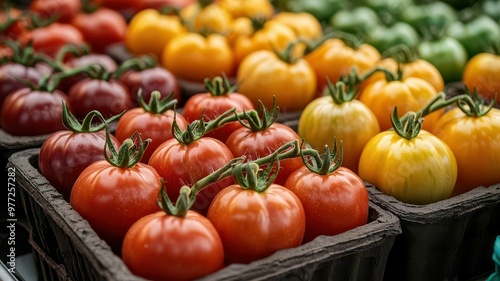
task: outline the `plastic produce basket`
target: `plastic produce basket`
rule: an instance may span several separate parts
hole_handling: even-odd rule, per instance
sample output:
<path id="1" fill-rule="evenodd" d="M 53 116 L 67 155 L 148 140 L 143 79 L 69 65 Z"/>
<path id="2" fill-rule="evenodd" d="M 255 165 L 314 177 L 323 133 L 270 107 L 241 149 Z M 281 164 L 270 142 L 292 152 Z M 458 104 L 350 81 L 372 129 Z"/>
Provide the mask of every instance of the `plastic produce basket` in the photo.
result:
<path id="1" fill-rule="evenodd" d="M 15 153 L 9 159 L 8 165 L 16 169 L 16 177 L 21 197 L 31 229 L 31 243 L 37 245 L 40 253 L 45 253 L 44 260 L 56 265 L 56 273 L 60 275 L 61 267 L 66 269 L 70 280 L 143 280 L 130 272 L 119 256 L 115 255 L 104 241 L 100 239 L 90 226 L 62 197 L 37 170 L 37 161 L 39 149 L 35 148 Z M 234 264 L 206 277 L 201 280 L 382 280 L 388 255 L 396 238 L 401 232 L 398 217 L 370 202 L 369 223 L 365 225 L 335 236 L 322 236 L 297 248 L 279 251 L 270 256 L 247 265 Z"/>
<path id="2" fill-rule="evenodd" d="M 500 184 L 488 187 L 479 187 L 467 193 L 431 204 L 423 205 L 405 204 L 391 196 L 386 195 L 377 189 L 373 185 L 367 184 L 370 197 L 373 202 L 398 216 L 401 224 L 402 234 L 397 236 L 394 246 L 389 255 L 385 275 L 385 280 L 441 280 L 474 280 L 478 276 L 482 276 L 493 271 L 494 267 L 492 256 L 495 237 L 500 234 Z"/>

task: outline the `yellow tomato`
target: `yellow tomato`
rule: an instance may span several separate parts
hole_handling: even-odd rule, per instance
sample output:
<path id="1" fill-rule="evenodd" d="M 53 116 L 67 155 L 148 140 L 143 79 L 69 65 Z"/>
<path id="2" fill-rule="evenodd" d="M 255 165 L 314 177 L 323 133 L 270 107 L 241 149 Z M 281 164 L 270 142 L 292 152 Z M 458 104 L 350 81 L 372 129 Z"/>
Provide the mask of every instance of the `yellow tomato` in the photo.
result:
<path id="1" fill-rule="evenodd" d="M 433 132 L 433 133 L 450 147 L 456 157 L 458 166 L 458 177 L 454 192 L 455 196 L 469 191 L 478 186 L 490 186 L 494 184 L 500 183 L 500 110 L 495 108 L 492 109 L 484 115 L 480 116 L 469 115 L 465 113 L 459 108 L 455 108 L 445 113 L 438 121 Z"/>
<path id="2" fill-rule="evenodd" d="M 389 130 L 380 133 L 371 139 L 366 145 L 361 155 L 359 166 L 359 176 L 364 180 L 374 185 L 383 192 L 405 203 L 416 204 L 428 204 L 449 198 L 452 193 L 457 177 L 457 164 L 453 153 L 445 143 L 427 131 L 421 130 L 417 136 L 411 139 L 403 138 L 393 130 Z"/>
<path id="3" fill-rule="evenodd" d="M 175 36 L 186 31 L 178 17 L 173 15 L 162 15 L 157 10 L 151 9 L 145 9 L 134 15 L 129 24 L 126 35 L 125 45 L 130 52 L 135 55 L 148 54 L 153 54 L 161 61 L 162 52 L 166 44 Z"/>
<path id="4" fill-rule="evenodd" d="M 273 102 L 273 96 L 276 96 L 276 102 L 282 112 L 301 110 L 313 99 L 316 89 L 316 79 L 312 67 L 304 60 L 300 58 L 294 61 L 285 58 L 281 58 L 275 52 L 267 50 L 262 50 L 250 54 L 242 61 L 238 69 L 237 78 L 240 93 L 250 98 L 257 108 L 260 99 L 267 108 L 272 108 Z"/>
<path id="5" fill-rule="evenodd" d="M 480 53 L 470 59 L 465 66 L 463 73 L 463 82 L 472 92 L 474 88 L 477 90 L 478 94 L 485 98 L 492 100 L 496 94 L 497 100 L 497 105 L 500 105 L 500 55 L 485 53 Z"/>
<path id="6" fill-rule="evenodd" d="M 259 17 L 263 18 L 268 19 L 272 17 L 274 13 L 274 8 L 269 0 L 218 0 L 217 3 L 222 7 L 227 10 L 236 18 L 242 17 L 251 18 Z"/>
<path id="7" fill-rule="evenodd" d="M 292 28 L 295 32 L 298 38 L 309 40 L 317 39 L 321 38 L 323 34 L 322 27 L 320 23 L 312 14 L 303 12 L 301 13 L 284 12 L 280 12 L 274 16 L 273 19 L 282 23 Z"/>
<path id="8" fill-rule="evenodd" d="M 233 55 L 225 37 L 219 34 L 212 34 L 205 37 L 197 33 L 188 32 L 174 37 L 171 41 L 164 49 L 163 54 L 162 65 L 174 74 L 178 78 L 195 82 L 203 83 L 205 78 L 213 78 L 224 73 L 230 78 L 233 74 L 234 66 Z"/>
<path id="9" fill-rule="evenodd" d="M 216 3 L 211 3 L 206 5 L 202 3 L 207 1 L 198 1 L 184 8 L 180 12 L 180 16 L 191 31 L 206 33 L 219 33 L 224 34 L 229 32 L 233 19 L 231 13 Z"/>

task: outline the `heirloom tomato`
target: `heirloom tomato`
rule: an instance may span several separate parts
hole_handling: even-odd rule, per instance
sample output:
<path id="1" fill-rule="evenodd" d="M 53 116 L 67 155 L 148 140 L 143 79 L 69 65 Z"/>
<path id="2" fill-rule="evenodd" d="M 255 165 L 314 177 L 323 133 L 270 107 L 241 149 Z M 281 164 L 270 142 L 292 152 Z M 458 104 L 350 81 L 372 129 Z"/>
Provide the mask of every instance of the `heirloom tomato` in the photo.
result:
<path id="1" fill-rule="evenodd" d="M 236 87 L 231 86 L 226 76 L 219 77 L 219 76 L 211 80 L 206 79 L 205 83 L 207 92 L 195 94 L 188 99 L 184 105 L 183 110 L 183 114 L 188 122 L 192 122 L 203 117 L 205 121 L 213 120 L 223 113 L 234 108 L 238 112 L 250 110 L 255 108 L 252 102 L 245 96 L 237 92 Z M 206 134 L 205 136 L 216 138 L 223 142 L 225 142 L 231 133 L 242 127 L 239 121 L 234 121 L 225 124 L 222 126 Z"/>
<path id="2" fill-rule="evenodd" d="M 264 174 L 257 163 L 245 163 L 236 165 L 233 169 L 233 177 L 236 183 L 225 188 L 215 197 L 208 211 L 207 217 L 212 223 L 219 234 L 223 244 L 226 264 L 237 263 L 248 263 L 268 256 L 279 250 L 300 246 L 304 235 L 306 222 L 303 206 L 295 194 L 281 185 L 273 183 L 273 177 L 268 175 L 269 168 Z"/>
<path id="3" fill-rule="evenodd" d="M 421 129 L 422 118 L 419 118 L 418 114 L 411 114 L 406 123 L 402 124 L 395 109 L 392 117 L 394 130 L 388 130 L 380 133 L 371 139 L 366 145 L 361 155 L 358 171 L 359 176 L 365 181 L 375 185 L 378 189 L 402 202 L 412 204 L 430 204 L 451 197 L 457 177 L 457 162 L 451 149 L 441 140 L 427 131 Z"/>
<path id="4" fill-rule="evenodd" d="M 462 78 L 463 83 L 470 89 L 475 89 L 479 95 L 486 99 L 493 100 L 496 96 L 497 104 L 500 104 L 500 52 L 495 53 L 481 53 L 471 58 L 465 66 Z"/>
<path id="5" fill-rule="evenodd" d="M 342 142 L 338 153 L 335 141 L 332 152 L 326 144 L 323 159 L 315 149 L 306 149 L 301 151 L 305 166 L 290 175 L 284 186 L 293 192 L 300 200 L 304 208 L 306 219 L 306 228 L 303 243 L 308 242 L 321 235 L 335 235 L 366 224 L 368 220 L 368 212 L 369 206 L 368 193 L 363 180 L 348 168 L 342 167 Z"/>
<path id="6" fill-rule="evenodd" d="M 292 28 L 299 39 L 304 39 L 308 40 L 319 39 L 323 34 L 321 23 L 312 15 L 307 13 L 278 12 L 280 13 L 275 14 L 272 19 L 282 23 Z"/>
<path id="7" fill-rule="evenodd" d="M 247 123 L 242 123 L 244 127 L 236 130 L 229 136 L 225 143 L 235 157 L 246 156 L 248 160 L 253 160 L 267 156 L 272 153 L 284 144 L 294 140 L 300 141 L 300 136 L 291 128 L 283 124 L 275 122 L 280 110 L 273 105 L 271 113 L 261 104 L 258 112 L 254 110 L 246 112 L 246 119 Z M 280 160 L 280 169 L 275 178 L 275 183 L 283 185 L 289 175 L 298 169 L 303 165 L 302 160 L 298 157 Z"/>
<path id="8" fill-rule="evenodd" d="M 173 138 L 172 131 L 172 124 L 175 117 L 178 126 L 182 130 L 186 129 L 188 123 L 184 117 L 179 113 L 175 113 L 173 108 L 177 101 L 171 99 L 171 96 L 162 99 L 159 91 L 153 91 L 151 98 L 147 104 L 143 99 L 141 94 L 138 95 L 140 107 L 130 109 L 125 112 L 118 122 L 116 127 L 115 136 L 119 141 L 123 141 L 136 131 L 140 133 L 146 138 L 150 138 L 151 141 L 140 162 L 147 163 L 156 148 L 165 141 Z"/>
<path id="9" fill-rule="evenodd" d="M 250 1 L 246 0 L 216 0 L 217 4 L 228 11 L 232 14 L 234 18 L 239 18 L 243 17 L 250 18 L 254 18 L 258 17 L 261 18 L 270 19 L 274 14 L 274 8 L 269 0 L 254 0 Z"/>
<path id="10" fill-rule="evenodd" d="M 233 155 L 226 145 L 222 142 L 216 139 L 209 137 L 204 137 L 206 127 L 204 120 L 196 120 L 187 126 L 186 130 L 181 131 L 177 125 L 176 121 L 174 121 L 173 138 L 164 142 L 154 151 L 149 160 L 148 164 L 155 168 L 163 178 L 165 182 L 165 188 L 168 195 L 174 202 L 178 199 L 180 188 L 184 185 L 190 186 L 214 171 L 220 168 L 233 159 Z M 218 192 L 229 185 L 233 182 L 231 178 L 225 178 L 211 184 L 203 189 L 197 196 L 196 200 L 193 204 L 192 209 L 205 215 L 211 202 Z M 229 114 L 224 114 L 213 120 L 213 122 L 218 122 Z"/>
<path id="11" fill-rule="evenodd" d="M 85 45 L 85 39 L 82 34 L 77 28 L 72 25 L 68 23 L 56 23 L 51 24 L 47 26 L 37 28 L 32 31 L 32 45 L 34 49 L 38 52 L 44 53 L 53 58 L 55 58 L 60 49 L 66 44 L 81 45 Z"/>
<path id="12" fill-rule="evenodd" d="M 100 112 L 94 111 L 90 112 L 80 123 L 71 113 L 64 102 L 63 109 L 62 121 L 66 129 L 51 134 L 43 143 L 41 147 L 38 159 L 38 166 L 41 173 L 57 191 L 63 195 L 64 198 L 69 202 L 71 190 L 76 180 L 82 171 L 92 163 L 100 160 L 104 160 L 103 148 L 105 147 L 106 139 L 105 128 L 108 123 L 119 117 L 119 114 L 105 121 Z M 114 136 L 110 136 L 110 139 L 116 150 L 119 146 L 119 142 Z M 95 117 L 102 119 L 99 125 L 92 124 Z"/>
<path id="13" fill-rule="evenodd" d="M 415 47 L 420 41 L 420 37 L 416 30 L 410 25 L 406 23 L 402 22 L 397 22 L 390 25 L 384 26 L 377 26 L 370 30 L 366 38 L 364 39 L 366 43 L 371 45 L 377 49 L 381 53 L 385 52 L 392 47 L 401 44 L 403 44 L 411 48 Z"/>
<path id="14" fill-rule="evenodd" d="M 178 17 L 174 15 L 162 15 L 159 11 L 152 9 L 145 9 L 134 15 L 128 25 L 125 40 L 125 45 L 130 52 L 134 55 L 139 55 L 146 54 L 155 55 L 158 60 L 162 59 L 163 50 L 166 44 L 176 35 L 186 31 Z"/>
<path id="15" fill-rule="evenodd" d="M 82 7 L 82 2 L 79 0 L 59 0 L 55 1 L 39 0 L 32 0 L 29 6 L 29 10 L 35 13 L 43 19 L 49 19 L 56 16 L 56 22 L 66 23 L 70 23 L 73 18 L 79 13 Z"/>
<path id="16" fill-rule="evenodd" d="M 93 163 L 83 170 L 75 182 L 71 191 L 70 198 L 71 207 L 87 220 L 96 233 L 111 246 L 115 253 L 119 254 L 125 234 L 134 222 L 143 217 L 159 210 L 157 203 L 158 194 L 161 189 L 161 178 L 154 168 L 146 164 L 139 162 L 143 152 L 146 148 L 149 141 L 143 142 L 140 135 L 135 134 L 123 142 L 117 153 L 113 146 L 107 129 L 106 145 L 103 149 L 106 160 L 101 160 Z"/>
<path id="17" fill-rule="evenodd" d="M 372 69 L 381 58 L 380 53 L 373 46 L 366 44 L 361 44 L 348 35 L 343 35 L 345 40 L 337 38 L 331 38 L 321 41 L 311 48 L 307 48 L 304 58 L 311 66 L 315 73 L 317 80 L 317 88 L 318 92 L 317 96 L 321 95 L 326 85 L 327 78 L 333 83 L 339 81 L 342 76 L 347 76 L 353 68 L 357 69 L 358 73 L 362 75 Z"/>
<path id="18" fill-rule="evenodd" d="M 233 19 L 232 14 L 217 3 L 213 1 L 199 0 L 194 3 L 180 10 L 179 15 L 185 26 L 187 26 L 190 31 L 204 33 L 214 33 L 225 34 L 230 30 Z"/>
<path id="19" fill-rule="evenodd" d="M 106 72 L 113 72 L 117 70 L 118 66 L 116 62 L 110 57 L 108 55 L 95 53 L 89 53 L 81 56 L 75 57 L 70 58 L 69 61 L 64 64 L 65 69 L 62 71 L 75 71 L 80 68 L 98 64 L 102 66 Z M 62 91 L 68 92 L 72 86 L 88 76 L 84 73 L 76 73 L 64 78 L 59 84 L 58 88 L 64 90 Z"/>
<path id="20" fill-rule="evenodd" d="M 316 92 L 316 77 L 313 69 L 307 61 L 301 58 L 294 58 L 291 53 L 292 47 L 291 43 L 283 53 L 279 53 L 267 50 L 263 50 L 252 53 L 246 57 L 239 66 L 237 76 L 237 82 L 239 85 L 239 92 L 249 98 L 257 108 L 261 101 L 268 108 L 273 107 L 275 101 L 283 112 L 288 112 L 301 110 L 313 99 Z"/>
<path id="21" fill-rule="evenodd" d="M 356 99 L 357 91 L 352 84 L 347 89 L 344 83 L 339 81 L 335 86 L 328 82 L 328 92 L 329 94 L 318 98 L 309 103 L 300 115 L 298 126 L 298 133 L 313 149 L 320 149 L 326 145 L 332 146 L 335 140 L 343 141 L 343 160 L 342 165 L 357 173 L 359 158 L 364 147 L 371 138 L 380 132 L 380 128 L 376 115 L 365 104 Z"/>
<path id="22" fill-rule="evenodd" d="M 364 103 L 367 107 L 371 109 L 376 116 L 382 132 L 391 128 L 391 123 L 390 116 L 396 106 L 403 112 L 417 111 L 424 107 L 434 98 L 439 94 L 432 85 L 422 78 L 412 77 L 401 78 L 402 76 L 391 72 L 384 69 L 385 79 L 379 79 L 368 85 L 361 91 L 359 100 Z M 444 111 L 444 108 L 427 115 L 423 124 L 423 128 L 431 131 L 435 124 Z"/>
<path id="23" fill-rule="evenodd" d="M 467 103 L 463 102 L 459 103 L 458 106 L 446 112 L 437 122 L 433 133 L 448 145 L 453 152 L 456 158 L 458 167 L 458 175 L 457 180 L 453 194 L 458 195 L 469 191 L 476 187 L 483 186 L 487 187 L 500 182 L 500 177 L 498 172 L 500 169 L 500 110 L 496 108 L 491 108 L 493 101 L 489 106 L 485 106 L 475 93 Z"/>
<path id="24" fill-rule="evenodd" d="M 223 73 L 229 76 L 233 75 L 234 65 L 234 58 L 233 53 L 228 43 L 226 38 L 222 35 L 214 33 L 206 36 L 197 33 L 190 32 L 177 35 L 171 39 L 169 43 L 164 48 L 162 56 L 162 65 L 171 72 L 178 78 L 194 82 L 203 82 L 205 78 L 212 78 Z M 195 70 L 192 66 L 196 66 Z"/>
<path id="25" fill-rule="evenodd" d="M 82 12 L 76 15 L 70 23 L 77 28 L 81 33 L 86 42 L 91 46 L 92 50 L 97 53 L 105 53 L 107 48 L 112 45 L 124 42 L 127 30 L 127 23 L 122 15 L 117 11 L 107 8 L 101 7 L 94 11 Z"/>

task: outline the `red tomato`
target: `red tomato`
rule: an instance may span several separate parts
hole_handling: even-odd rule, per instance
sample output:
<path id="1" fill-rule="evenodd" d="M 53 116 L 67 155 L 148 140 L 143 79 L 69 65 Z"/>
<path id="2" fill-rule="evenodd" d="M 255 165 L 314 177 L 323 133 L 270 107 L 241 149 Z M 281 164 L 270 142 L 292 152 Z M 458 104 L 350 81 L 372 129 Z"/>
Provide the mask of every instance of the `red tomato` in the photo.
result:
<path id="1" fill-rule="evenodd" d="M 188 144 L 180 143 L 176 138 L 168 140 L 161 144 L 153 153 L 148 164 L 155 168 L 163 178 L 165 182 L 165 188 L 170 199 L 174 202 L 178 199 L 180 188 L 184 185 L 192 186 L 195 182 L 222 167 L 233 159 L 233 155 L 225 144 L 216 139 L 208 137 L 202 137 Z M 210 203 L 219 191 L 233 183 L 233 179 L 229 177 L 206 186 L 198 195 L 192 209 L 206 215 Z"/>
<path id="2" fill-rule="evenodd" d="M 251 189 L 245 190 L 240 185 L 236 184 L 225 188 L 215 197 L 209 209 L 207 217 L 213 224 L 220 236 L 224 247 L 226 264 L 235 263 L 248 263 L 268 256 L 281 249 L 296 247 L 300 245 L 305 231 L 305 217 L 304 210 L 300 201 L 292 192 L 280 185 L 272 184 L 264 191 L 260 192 Z"/>
<path id="3" fill-rule="evenodd" d="M 118 11 L 128 11 L 134 8 L 134 7 L 136 3 L 137 2 L 142 0 L 92 0 L 93 3 L 97 5 L 109 8 Z"/>
<path id="4" fill-rule="evenodd" d="M 84 38 L 81 32 L 75 27 L 70 24 L 58 23 L 56 22 L 44 27 L 37 28 L 32 31 L 32 45 L 35 50 L 39 52 L 44 53 L 48 55 L 53 58 L 55 58 L 58 52 L 64 45 L 68 44 L 81 45 L 85 44 Z"/>
<path id="5" fill-rule="evenodd" d="M 305 166 L 290 175 L 285 184 L 285 186 L 297 195 L 303 205 L 306 216 L 306 229 L 303 243 L 308 242 L 321 235 L 335 235 L 365 224 L 368 222 L 368 211 L 369 207 L 368 194 L 363 181 L 355 174 L 347 168 L 341 167 L 331 173 L 325 174 L 321 174 L 311 171 Z"/>
<path id="6" fill-rule="evenodd" d="M 135 1 L 136 5 L 135 6 L 136 11 L 140 11 L 146 9 L 155 9 L 157 10 L 167 6 L 170 7 L 181 9 L 195 3 L 198 0 L 138 0 L 140 1 Z"/>
<path id="7" fill-rule="evenodd" d="M 175 114 L 176 121 L 178 126 L 181 130 L 185 130 L 188 124 L 188 123 L 182 115 L 173 111 L 170 106 L 161 107 L 157 109 L 153 107 L 150 102 L 150 105 L 142 104 L 141 107 L 131 109 L 124 113 L 118 122 L 115 133 L 115 135 L 119 141 L 123 141 L 136 131 L 142 134 L 144 138 L 149 138 L 152 140 L 140 161 L 147 164 L 151 156 L 158 146 L 164 142 L 173 138 L 172 131 L 172 126 Z M 160 104 L 158 92 L 153 98 L 156 102 Z"/>
<path id="8" fill-rule="evenodd" d="M 31 34 L 30 28 L 30 23 L 28 18 L 23 16 L 21 10 L 12 7 L 0 11 L 0 29 L 0 39 L 12 39 L 20 42 L 23 47 L 30 40 Z"/>
<path id="9" fill-rule="evenodd" d="M 104 54 L 91 53 L 79 57 L 75 57 L 70 59 L 65 65 L 68 69 L 73 69 L 90 65 L 95 64 L 99 64 L 108 72 L 114 72 L 118 67 L 117 63 L 109 56 Z M 59 85 L 59 88 L 67 91 L 75 84 L 87 77 L 84 73 L 73 75 L 62 80 Z"/>
<path id="10" fill-rule="evenodd" d="M 28 9 L 39 15 L 43 19 L 48 19 L 57 16 L 57 22 L 65 23 L 69 23 L 77 13 L 79 13 L 82 6 L 81 0 L 59 0 L 55 1 L 39 0 L 33 0 L 30 5 Z"/>
<path id="11" fill-rule="evenodd" d="M 2 106 L 0 121 L 3 129 L 9 134 L 17 136 L 34 136 L 48 134 L 65 129 L 61 121 L 62 115 L 62 102 L 67 102 L 68 98 L 63 92 L 56 90 L 53 92 L 39 91 L 28 88 L 23 88 L 8 95 Z"/>
<path id="12" fill-rule="evenodd" d="M 280 123 L 272 123 L 269 127 L 263 130 L 252 131 L 251 129 L 244 127 L 233 132 L 227 139 L 226 144 L 235 157 L 246 155 L 248 160 L 252 160 L 266 156 L 272 153 L 278 148 L 284 144 L 294 140 L 302 140 L 295 131 L 289 127 Z M 303 166 L 302 160 L 299 156 L 295 158 L 285 159 L 280 162 L 280 170 L 274 182 L 283 185 L 290 174 Z"/>
<path id="13" fill-rule="evenodd" d="M 161 67 L 152 67 L 140 71 L 132 70 L 127 71 L 121 75 L 119 79 L 129 90 L 134 103 L 137 104 L 137 94 L 140 88 L 142 91 L 142 96 L 146 102 L 149 102 L 152 92 L 156 90 L 160 92 L 162 99 L 173 93 L 172 99 L 176 99 L 180 102 L 181 98 L 182 98 L 179 84 L 177 80 L 171 72 Z"/>
<path id="14" fill-rule="evenodd" d="M 73 110 L 74 115 L 79 119 L 85 117 L 91 110 L 97 110 L 106 118 L 116 115 L 133 107 L 132 101 L 128 89 L 123 84 L 116 80 L 112 79 L 108 81 L 99 79 L 86 78 L 72 86 L 68 93 L 69 97 L 69 105 Z"/>
<path id="15" fill-rule="evenodd" d="M 87 128 L 80 126 L 78 127 L 73 124 L 80 124 L 71 115 L 67 118 L 72 118 L 74 122 L 66 122 L 66 130 L 57 131 L 49 136 L 44 142 L 40 150 L 38 161 L 39 168 L 41 173 L 50 183 L 57 190 L 69 201 L 71 190 L 76 180 L 86 167 L 92 163 L 100 160 L 104 160 L 103 148 L 105 147 L 106 139 L 105 131 L 102 126 L 91 127 Z M 110 135 L 111 142 L 117 150 L 119 147 L 119 142 L 114 136 Z"/>
<path id="16" fill-rule="evenodd" d="M 115 252 L 120 253 L 123 240 L 128 229 L 139 219 L 160 210 L 157 204 L 158 193 L 161 189 L 161 178 L 154 168 L 146 164 L 131 160 L 125 163 L 117 163 L 123 154 L 129 154 L 130 146 L 134 143 L 129 139 L 120 146 L 119 155 L 112 156 L 113 161 L 103 160 L 92 163 L 78 177 L 71 191 L 70 204 L 82 217 L 86 219 L 99 236 L 109 244 Z"/>
<path id="17" fill-rule="evenodd" d="M 208 219 L 193 211 L 188 211 L 185 217 L 178 217 L 169 215 L 163 211 L 160 211 L 142 218 L 132 225 L 125 237 L 122 249 L 122 257 L 124 262 L 133 273 L 149 280 L 194 280 L 219 270 L 223 267 L 224 255 L 222 243 L 218 234 Z"/>
<path id="18" fill-rule="evenodd" d="M 232 89 L 230 84 L 226 77 L 217 77 L 210 81 L 206 81 L 207 93 L 199 93 L 189 97 L 184 106 L 183 114 L 189 122 L 199 119 L 203 116 L 205 121 L 209 121 L 215 119 L 221 114 L 229 110 L 236 108 L 236 112 L 248 111 L 255 108 L 252 102 L 250 99 Z M 230 122 L 206 134 L 205 136 L 215 138 L 223 142 L 225 142 L 231 133 L 242 127 L 241 123 L 237 121 Z"/>
<path id="19" fill-rule="evenodd" d="M 86 42 L 88 42 L 92 48 L 92 51 L 99 53 L 104 53 L 109 46 L 113 44 L 124 42 L 127 28 L 127 24 L 124 17 L 118 11 L 102 7 L 91 13 L 80 13 L 74 17 L 71 23 L 74 26 L 81 32 Z"/>

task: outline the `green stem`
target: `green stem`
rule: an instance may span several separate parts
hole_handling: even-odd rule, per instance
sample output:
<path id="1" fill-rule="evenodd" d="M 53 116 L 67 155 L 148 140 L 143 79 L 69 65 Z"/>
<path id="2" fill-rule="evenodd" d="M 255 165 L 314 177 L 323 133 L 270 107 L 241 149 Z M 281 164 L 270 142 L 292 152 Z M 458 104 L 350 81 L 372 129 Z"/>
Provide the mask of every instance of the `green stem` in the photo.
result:
<path id="1" fill-rule="evenodd" d="M 476 89 L 471 93 L 467 87 L 466 89 L 466 93 L 458 96 L 458 101 L 457 105 L 463 113 L 464 112 L 467 116 L 475 117 L 477 118 L 484 116 L 490 112 L 493 108 L 496 103 L 497 96 L 496 95 L 490 103 L 486 105 L 485 100 L 480 97 Z"/>
<path id="2" fill-rule="evenodd" d="M 263 131 L 270 127 L 277 119 L 279 115 L 279 108 L 276 104 L 276 98 L 274 95 L 273 100 L 273 104 L 270 111 L 266 108 L 264 104 L 259 99 L 259 106 L 257 110 L 243 111 L 242 115 L 238 114 L 236 116 L 241 124 L 245 127 L 249 129 L 254 132 Z"/>
<path id="3" fill-rule="evenodd" d="M 395 107 L 392 115 L 390 119 L 391 121 L 392 127 L 399 136 L 408 140 L 415 138 L 419 133 L 422 127 L 423 121 L 423 117 L 422 119 L 421 113 L 409 112 L 406 113 L 407 118 L 404 119 L 404 122 L 400 119 L 397 111 L 397 107 Z"/>
<path id="4" fill-rule="evenodd" d="M 139 105 L 143 108 L 145 112 L 148 112 L 157 115 L 163 114 L 169 110 L 175 110 L 175 106 L 177 103 L 177 99 L 172 99 L 174 92 L 173 92 L 168 96 L 161 100 L 161 95 L 159 91 L 155 90 L 151 93 L 151 96 L 148 104 L 145 102 L 142 96 L 142 89 L 138 90 L 137 97 Z"/>
<path id="5" fill-rule="evenodd" d="M 56 70 L 60 71 L 64 71 L 66 68 L 64 61 L 65 57 L 69 54 L 78 57 L 89 54 L 90 52 L 90 46 L 86 44 L 84 45 L 80 45 L 66 44 L 59 50 L 54 61 Z"/>
<path id="6" fill-rule="evenodd" d="M 323 157 L 321 157 L 318 151 L 309 147 L 301 150 L 300 154 L 304 164 L 310 171 L 318 174 L 325 175 L 330 174 L 336 171 L 341 166 L 343 159 L 343 147 L 341 141 L 338 149 L 337 146 L 337 142 L 334 138 L 334 146 L 332 151 L 330 152 L 329 146 L 325 144 Z"/>
<path id="7" fill-rule="evenodd" d="M 460 101 L 466 99 L 470 99 L 469 95 L 465 94 L 460 95 L 452 97 L 448 99 L 446 99 L 446 94 L 443 92 L 439 92 L 436 96 L 431 99 L 425 106 L 416 112 L 418 114 L 422 117 L 424 117 L 430 114 L 443 108 L 447 107 Z M 402 123 L 405 123 L 408 117 L 409 116 L 403 115 L 400 119 Z"/>
<path id="8" fill-rule="evenodd" d="M 230 83 L 228 78 L 225 73 L 221 73 L 223 74 L 221 76 L 217 76 L 215 77 L 211 80 L 208 78 L 205 79 L 205 87 L 208 92 L 213 96 L 222 96 L 235 92 L 238 87 L 238 85 L 237 84 L 233 85 Z"/>
<path id="9" fill-rule="evenodd" d="M 114 73 L 114 78 L 118 80 L 126 71 L 131 70 L 142 71 L 147 69 L 152 68 L 158 65 L 157 61 L 151 56 L 147 55 L 143 55 L 143 56 L 128 59 L 121 63 Z"/>
<path id="10" fill-rule="evenodd" d="M 112 165 L 116 167 L 127 168 L 131 168 L 140 161 L 147 147 L 151 141 L 149 138 L 143 141 L 140 133 L 135 132 L 131 137 L 124 140 L 117 153 L 110 138 L 109 130 L 106 126 L 106 145 L 104 151 L 104 155 L 106 160 Z M 108 156 L 107 150 L 111 153 Z"/>
<path id="11" fill-rule="evenodd" d="M 77 119 L 70 111 L 66 103 L 62 102 L 63 109 L 62 116 L 62 122 L 65 127 L 66 128 L 74 133 L 87 133 L 98 132 L 102 130 L 108 126 L 112 122 L 116 120 L 122 116 L 125 111 L 117 115 L 113 116 L 106 120 L 99 111 L 95 110 L 90 112 L 86 115 L 81 123 Z M 99 118 L 103 122 L 97 126 L 93 120 L 95 117 Z"/>

